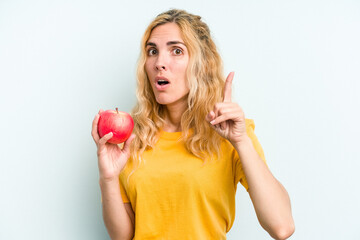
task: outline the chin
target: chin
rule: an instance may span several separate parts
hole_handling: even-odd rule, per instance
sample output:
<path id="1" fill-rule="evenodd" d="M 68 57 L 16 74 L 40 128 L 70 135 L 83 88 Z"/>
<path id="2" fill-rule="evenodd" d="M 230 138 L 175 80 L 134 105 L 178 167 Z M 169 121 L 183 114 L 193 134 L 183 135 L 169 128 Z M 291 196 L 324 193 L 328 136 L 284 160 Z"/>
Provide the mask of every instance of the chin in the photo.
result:
<path id="1" fill-rule="evenodd" d="M 156 97 L 156 102 L 161 105 L 166 105 L 171 103 L 171 101 L 167 99 L 157 98 Z"/>
<path id="2" fill-rule="evenodd" d="M 183 95 L 185 96 L 174 95 L 174 93 L 171 94 L 173 95 L 169 94 L 163 94 L 155 95 L 156 102 L 161 105 L 179 104 L 181 105 L 186 104 L 187 104 L 187 98 L 188 94 Z"/>

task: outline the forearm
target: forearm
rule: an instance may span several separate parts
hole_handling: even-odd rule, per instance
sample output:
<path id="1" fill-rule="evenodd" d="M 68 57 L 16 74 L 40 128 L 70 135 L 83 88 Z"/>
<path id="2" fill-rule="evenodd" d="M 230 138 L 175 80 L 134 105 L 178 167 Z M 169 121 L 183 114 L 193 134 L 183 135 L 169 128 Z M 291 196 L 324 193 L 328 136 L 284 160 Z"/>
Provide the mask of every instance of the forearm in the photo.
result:
<path id="1" fill-rule="evenodd" d="M 134 229 L 133 225 L 122 200 L 120 190 L 119 182 L 117 179 L 113 181 L 104 181 L 100 180 L 99 182 L 101 190 L 102 198 L 102 209 L 104 222 L 110 236 L 112 240 L 128 239 L 132 239 L 134 233 L 133 229 Z"/>
<path id="2" fill-rule="evenodd" d="M 294 229 L 294 224 L 291 211 L 290 199 L 286 190 L 277 180 L 273 175 L 257 153 L 252 143 L 250 138 L 247 138 L 239 144 L 234 144 L 241 160 L 242 165 L 249 187 L 249 194 L 254 206 L 259 221 L 263 228 L 275 239 L 285 239 L 293 233 Z"/>

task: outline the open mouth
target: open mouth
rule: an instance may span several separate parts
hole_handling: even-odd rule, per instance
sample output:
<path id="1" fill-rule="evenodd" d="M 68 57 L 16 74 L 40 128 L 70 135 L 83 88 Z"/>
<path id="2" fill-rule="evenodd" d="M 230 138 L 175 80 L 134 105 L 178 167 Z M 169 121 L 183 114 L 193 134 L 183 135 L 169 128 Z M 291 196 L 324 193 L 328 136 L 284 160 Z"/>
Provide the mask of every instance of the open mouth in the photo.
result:
<path id="1" fill-rule="evenodd" d="M 157 81 L 157 84 L 161 86 L 169 84 L 169 81 L 160 79 L 160 80 Z"/>

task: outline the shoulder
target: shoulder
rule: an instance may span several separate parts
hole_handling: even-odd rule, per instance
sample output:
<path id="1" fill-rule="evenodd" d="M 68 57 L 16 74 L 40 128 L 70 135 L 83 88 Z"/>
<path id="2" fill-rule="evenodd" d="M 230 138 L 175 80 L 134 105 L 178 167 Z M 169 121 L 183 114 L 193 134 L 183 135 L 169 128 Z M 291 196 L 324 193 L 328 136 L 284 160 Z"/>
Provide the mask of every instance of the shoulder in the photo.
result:
<path id="1" fill-rule="evenodd" d="M 250 137 L 253 141 L 255 137 L 256 139 L 255 130 L 255 124 L 253 119 L 245 119 L 246 132 L 249 137 Z"/>
<path id="2" fill-rule="evenodd" d="M 254 130 L 255 128 L 255 124 L 253 119 L 245 119 L 246 130 L 250 129 Z"/>

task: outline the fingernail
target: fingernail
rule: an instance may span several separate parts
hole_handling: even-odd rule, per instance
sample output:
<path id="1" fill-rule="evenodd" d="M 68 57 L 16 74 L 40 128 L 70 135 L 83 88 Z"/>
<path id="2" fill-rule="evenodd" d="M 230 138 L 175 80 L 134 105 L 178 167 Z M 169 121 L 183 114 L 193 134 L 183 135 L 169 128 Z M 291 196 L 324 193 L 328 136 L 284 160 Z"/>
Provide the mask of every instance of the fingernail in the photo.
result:
<path id="1" fill-rule="evenodd" d="M 211 122 L 210 120 L 210 124 L 214 125 L 215 121 L 216 120 L 212 120 Z"/>

